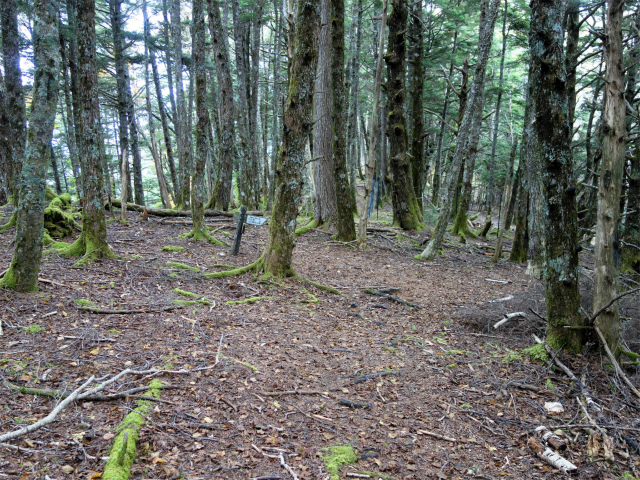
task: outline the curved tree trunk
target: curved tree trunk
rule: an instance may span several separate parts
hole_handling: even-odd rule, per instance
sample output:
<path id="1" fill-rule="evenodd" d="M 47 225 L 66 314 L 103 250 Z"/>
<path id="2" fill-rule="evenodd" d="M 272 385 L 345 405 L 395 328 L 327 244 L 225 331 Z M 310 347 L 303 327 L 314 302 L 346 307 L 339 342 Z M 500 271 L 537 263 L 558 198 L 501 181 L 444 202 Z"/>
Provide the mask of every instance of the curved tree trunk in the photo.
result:
<path id="1" fill-rule="evenodd" d="M 59 87 L 58 80 L 61 67 L 57 6 L 57 0 L 36 0 L 34 7 L 34 48 L 36 69 L 25 159 L 20 177 L 20 186 L 14 254 L 9 268 L 0 282 L 0 286 L 10 287 L 22 292 L 37 290 L 43 239 L 46 177 L 51 151 L 50 145 L 56 113 Z"/>
<path id="2" fill-rule="evenodd" d="M 458 131 L 457 139 L 449 174 L 447 178 L 446 198 L 442 198 L 442 205 L 432 238 L 420 256 L 425 259 L 434 259 L 440 248 L 452 209 L 458 175 L 466 154 L 466 147 L 473 121 L 473 109 L 467 108 Z M 469 95 L 468 104 L 472 106 L 476 104 L 476 98 L 482 94 L 487 63 L 491 47 L 494 27 L 500 0 L 492 0 L 489 6 L 487 0 L 483 0 L 483 11 L 486 15 L 486 19 L 481 24 L 478 53 L 474 77 Z"/>
<path id="3" fill-rule="evenodd" d="M 264 271 L 266 275 L 283 276 L 295 275 L 292 265 L 292 254 L 294 246 L 296 221 L 302 190 L 301 175 L 304 167 L 306 146 L 313 122 L 312 107 L 317 61 L 317 51 L 313 33 L 317 30 L 320 17 L 320 9 L 319 0 L 298 0 L 298 16 L 295 28 L 295 32 L 291 31 L 295 27 L 290 23 L 290 50 L 294 52 L 290 63 L 289 92 L 285 106 L 283 143 L 278 161 L 276 178 L 277 182 L 275 200 L 269 234 L 269 242 L 264 260 Z"/>

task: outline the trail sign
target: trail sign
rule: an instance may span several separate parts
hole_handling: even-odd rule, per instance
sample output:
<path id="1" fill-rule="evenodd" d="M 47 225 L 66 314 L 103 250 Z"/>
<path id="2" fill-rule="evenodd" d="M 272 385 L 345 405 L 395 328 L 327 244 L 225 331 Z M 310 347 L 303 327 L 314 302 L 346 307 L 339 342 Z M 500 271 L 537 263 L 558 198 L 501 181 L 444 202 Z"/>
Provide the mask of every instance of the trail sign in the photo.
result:
<path id="1" fill-rule="evenodd" d="M 266 222 L 266 218 L 249 215 L 247 215 L 246 219 L 246 223 L 251 225 L 255 225 L 259 226 L 264 224 Z"/>

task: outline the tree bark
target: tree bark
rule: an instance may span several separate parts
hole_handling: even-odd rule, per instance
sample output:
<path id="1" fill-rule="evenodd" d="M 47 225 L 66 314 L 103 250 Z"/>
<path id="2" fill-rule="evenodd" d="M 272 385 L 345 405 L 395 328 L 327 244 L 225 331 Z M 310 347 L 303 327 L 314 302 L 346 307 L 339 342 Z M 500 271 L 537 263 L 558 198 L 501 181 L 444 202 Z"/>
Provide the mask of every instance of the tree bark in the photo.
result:
<path id="1" fill-rule="evenodd" d="M 0 287 L 10 287 L 24 293 L 37 290 L 43 239 L 46 180 L 46 175 L 51 153 L 51 141 L 56 113 L 59 87 L 58 82 L 61 64 L 58 25 L 57 0 L 36 0 L 34 6 L 34 51 L 36 68 L 25 158 L 21 173 L 14 253 L 8 270 L 0 280 Z"/>
<path id="2" fill-rule="evenodd" d="M 451 213 L 456 187 L 458 175 L 466 154 L 466 144 L 470 133 L 473 120 L 473 109 L 467 108 L 458 131 L 457 139 L 449 174 L 447 178 L 446 198 L 442 198 L 442 206 L 434 229 L 432 238 L 420 257 L 424 259 L 434 259 L 440 248 Z M 468 105 L 476 105 L 476 98 L 482 95 L 487 62 L 491 47 L 494 27 L 500 0 L 492 0 L 489 6 L 487 0 L 483 0 L 483 12 L 486 12 L 486 18 L 481 24 L 478 52 L 474 77 L 469 95 Z"/>
<path id="3" fill-rule="evenodd" d="M 178 170 L 180 186 L 180 194 L 176 199 L 176 206 L 180 208 L 186 206 L 190 198 L 190 179 L 189 156 L 187 149 L 191 142 L 186 139 L 190 134 L 187 129 L 186 120 L 187 115 L 182 77 L 182 40 L 181 9 L 180 0 L 172 0 L 171 13 L 171 29 L 174 51 L 174 77 L 176 93 L 176 110 L 174 120 L 174 127 L 176 134 L 177 151 L 179 166 Z"/>
<path id="4" fill-rule="evenodd" d="M 295 275 L 292 265 L 292 256 L 295 240 L 295 228 L 302 188 L 301 176 L 305 161 L 305 149 L 312 126 L 312 107 L 317 61 L 317 50 L 313 33 L 317 30 L 320 17 L 320 9 L 319 0 L 298 0 L 298 15 L 296 25 L 289 25 L 291 42 L 289 47 L 293 54 L 290 64 L 289 91 L 285 106 L 283 143 L 276 171 L 277 187 L 269 235 L 269 242 L 264 259 L 264 271 L 266 275 L 281 276 Z"/>
<path id="5" fill-rule="evenodd" d="M 424 44 L 422 5 L 422 1 L 412 3 L 409 18 L 409 64 L 412 65 L 411 100 L 411 166 L 414 192 L 420 206 L 423 207 L 423 192 L 425 177 L 424 142 L 424 123 L 423 102 L 424 80 L 424 62 L 423 58 Z"/>
<path id="6" fill-rule="evenodd" d="M 384 41 L 387 18 L 387 0 L 383 0 L 379 39 L 378 40 L 378 58 L 376 66 L 376 70 L 373 97 L 372 101 L 371 130 L 368 158 L 365 168 L 365 183 L 364 196 L 359 214 L 358 245 L 361 247 L 366 245 L 366 235 L 368 219 L 368 209 L 375 171 L 377 141 L 379 137 L 378 132 L 379 116 L 378 112 L 380 100 L 380 95 L 382 76 L 382 67 L 384 51 Z"/>
<path id="7" fill-rule="evenodd" d="M 24 95 L 22 85 L 22 77 L 20 65 L 20 36 L 18 30 L 16 0 L 3 0 L 0 6 L 0 17 L 2 33 L 2 47 L 4 74 L 4 81 L 6 96 L 6 105 L 8 116 L 7 159 L 5 166 L 5 177 L 8 185 L 14 206 L 18 205 L 20 171 L 23 163 L 26 139 L 26 111 Z"/>
<path id="8" fill-rule="evenodd" d="M 514 184 L 514 166 L 518 142 L 518 138 L 516 137 L 513 142 L 509 160 L 509 166 L 505 182 L 501 205 L 499 226 L 497 240 L 492 263 L 497 263 L 501 257 L 504 233 L 507 227 L 508 211 L 508 207 L 510 203 Z"/>
<path id="9" fill-rule="evenodd" d="M 337 204 L 337 239 L 344 241 L 350 241 L 355 239 L 356 235 L 353 214 L 355 206 L 351 203 L 353 199 L 347 175 L 346 134 L 346 118 L 345 103 L 347 99 L 344 82 L 345 58 L 345 44 L 344 33 L 345 7 L 344 0 L 330 0 L 331 70 L 332 116 L 333 141 L 332 145 L 333 161 L 333 175 Z"/>
<path id="10" fill-rule="evenodd" d="M 626 144 L 626 108 L 624 96 L 625 82 L 625 68 L 623 58 L 622 27 L 624 0 L 610 0 L 607 7 L 604 47 L 604 55 L 606 63 L 603 119 L 604 123 L 604 135 L 602 143 L 602 165 L 600 171 L 594 262 L 594 312 L 599 310 L 617 296 L 618 278 L 617 264 L 618 248 L 618 225 L 620 216 L 620 196 Z M 595 324 L 600 328 L 613 354 L 619 357 L 620 323 L 618 304 L 615 302 L 595 319 Z"/>
<path id="11" fill-rule="evenodd" d="M 332 43 L 331 0 L 321 0 L 321 20 L 320 24 L 318 61 L 316 82 L 315 109 L 315 129 L 313 143 L 313 155 L 315 170 L 315 197 L 314 218 L 320 224 L 327 222 L 333 224 L 336 220 L 337 208 L 336 183 L 334 179 L 333 137 L 332 124 L 333 117 L 332 86 Z"/>
<path id="12" fill-rule="evenodd" d="M 568 96 L 563 46 L 562 17 L 562 0 L 532 0 L 531 5 L 532 13 L 531 28 L 529 37 L 532 77 L 531 95 L 533 100 L 534 124 L 542 160 L 542 178 L 544 202 L 545 262 L 544 276 L 548 317 L 548 343 L 555 348 L 564 347 L 572 351 L 579 351 L 582 346 L 582 330 L 574 328 L 582 326 L 578 272 L 577 213 L 573 181 L 571 145 L 568 109 Z"/>
<path id="13" fill-rule="evenodd" d="M 216 67 L 216 73 L 218 84 L 220 104 L 220 114 L 222 126 L 222 135 L 220 149 L 220 172 L 217 178 L 214 193 L 207 207 L 214 207 L 225 211 L 228 210 L 231 199 L 232 185 L 232 180 L 235 134 L 235 118 L 233 96 L 233 90 L 228 49 L 224 40 L 224 31 L 221 18 L 219 0 L 208 0 L 208 7 L 209 25 L 212 39 L 213 51 Z"/>
<path id="14" fill-rule="evenodd" d="M 388 50 L 385 59 L 388 69 L 388 76 L 387 89 L 389 112 L 388 117 L 388 135 L 390 146 L 390 154 L 389 161 L 393 177 L 392 190 L 393 222 L 404 230 L 417 230 L 423 228 L 422 211 L 414 191 L 410 159 L 408 153 L 408 145 L 407 126 L 404 112 L 406 91 L 405 90 L 405 69 L 406 31 L 408 12 L 406 0 L 392 0 L 392 10 L 388 18 L 389 30 Z"/>

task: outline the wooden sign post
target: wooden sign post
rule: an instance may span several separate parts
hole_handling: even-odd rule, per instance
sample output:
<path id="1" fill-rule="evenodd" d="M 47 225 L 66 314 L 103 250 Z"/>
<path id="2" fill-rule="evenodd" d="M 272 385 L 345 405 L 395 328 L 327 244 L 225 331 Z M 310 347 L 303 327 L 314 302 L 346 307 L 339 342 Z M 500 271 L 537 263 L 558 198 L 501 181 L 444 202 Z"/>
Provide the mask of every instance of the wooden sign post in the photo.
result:
<path id="1" fill-rule="evenodd" d="M 246 220 L 247 214 L 246 215 L 247 210 L 246 206 L 241 206 L 240 214 L 237 225 L 236 232 L 232 248 L 232 252 L 231 252 L 234 256 L 238 254 L 242 235 L 244 228 L 244 224 Z"/>

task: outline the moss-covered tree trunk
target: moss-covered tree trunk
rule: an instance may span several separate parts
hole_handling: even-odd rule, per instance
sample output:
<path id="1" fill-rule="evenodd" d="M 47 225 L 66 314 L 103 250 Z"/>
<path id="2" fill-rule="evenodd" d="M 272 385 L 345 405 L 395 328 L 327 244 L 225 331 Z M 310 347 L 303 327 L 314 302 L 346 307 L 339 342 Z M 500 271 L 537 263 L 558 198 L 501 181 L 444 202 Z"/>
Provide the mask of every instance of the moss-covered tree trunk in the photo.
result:
<path id="1" fill-rule="evenodd" d="M 424 28 L 422 10 L 423 1 L 411 3 L 408 34 L 409 42 L 409 63 L 412 67 L 411 72 L 411 144 L 410 148 L 412 177 L 415 195 L 421 208 L 423 204 L 422 198 L 425 175 L 424 144 L 424 114 L 423 110 L 424 74 L 424 61 L 423 57 L 424 45 Z"/>
<path id="2" fill-rule="evenodd" d="M 208 208 L 217 208 L 224 211 L 228 210 L 231 198 L 234 149 L 235 127 L 233 93 L 233 87 L 230 69 L 229 53 L 224 38 L 225 34 L 222 23 L 220 11 L 219 0 L 208 0 L 208 8 L 209 26 L 211 34 L 214 58 L 215 60 L 220 102 L 220 112 L 222 127 L 222 135 L 220 149 L 220 170 Z"/>
<path id="3" fill-rule="evenodd" d="M 64 252 L 70 255 L 85 255 L 84 260 L 99 257 L 112 257 L 113 255 L 107 243 L 106 225 L 104 207 L 102 199 L 104 180 L 104 174 L 102 158 L 102 144 L 97 72 L 95 22 L 95 0 L 79 0 L 77 4 L 78 78 L 79 106 L 81 121 L 81 140 L 79 152 L 83 161 L 83 181 L 84 193 L 82 229 L 82 236 Z"/>
<path id="4" fill-rule="evenodd" d="M 548 342 L 556 348 L 563 347 L 575 351 L 581 350 L 583 336 L 580 327 L 582 323 L 578 277 L 577 215 L 568 108 L 568 100 L 561 20 L 563 0 L 533 0 L 531 4 L 532 14 L 529 42 L 531 59 L 531 94 L 535 119 L 534 126 L 542 158 L 542 179 L 544 199 L 545 265 L 544 273 L 548 319 Z"/>
<path id="5" fill-rule="evenodd" d="M 292 264 L 292 254 L 295 242 L 295 229 L 302 188 L 301 175 L 304 167 L 306 146 L 312 126 L 312 104 L 315 87 L 315 78 L 317 62 L 317 50 L 314 35 L 320 20 L 320 0 L 298 0 L 298 15 L 294 33 L 290 31 L 291 43 L 288 48 L 293 54 L 290 62 L 289 77 L 289 88 L 283 120 L 284 126 L 283 141 L 276 169 L 276 187 L 274 208 L 270 225 L 269 242 L 264 260 L 264 271 L 266 275 L 283 276 L 294 275 Z"/>
<path id="6" fill-rule="evenodd" d="M 406 38 L 408 11 L 406 0 L 393 0 L 391 12 L 388 17 L 389 35 L 387 54 L 385 58 L 388 70 L 388 81 L 386 87 L 388 99 L 388 116 L 387 135 L 389 139 L 390 148 L 389 159 L 390 169 L 393 176 L 392 190 L 393 222 L 404 230 L 415 230 L 423 227 L 422 210 L 417 200 L 414 188 L 408 144 L 407 125 L 404 112 L 406 92 L 405 83 L 406 51 Z"/>
<path id="7" fill-rule="evenodd" d="M 603 119 L 604 123 L 604 136 L 602 144 L 602 159 L 598 200 L 594 262 L 594 311 L 599 310 L 617 296 L 618 280 L 617 262 L 618 238 L 618 227 L 620 211 L 620 199 L 626 144 L 626 108 L 624 96 L 625 84 L 625 68 L 623 59 L 622 28 L 624 0 L 610 0 L 607 5 L 604 48 L 606 65 Z M 601 313 L 595 322 L 602 332 L 611 350 L 617 355 L 620 337 L 620 318 L 617 303 L 615 303 Z"/>
<path id="8" fill-rule="evenodd" d="M 8 124 L 6 125 L 8 136 L 6 140 L 6 146 L 7 158 L 4 175 L 9 186 L 10 192 L 14 206 L 18 205 L 19 178 L 24 155 L 26 136 L 26 110 L 22 84 L 22 77 L 20 65 L 20 38 L 18 27 L 16 0 L 3 0 L 0 4 L 0 17 L 2 32 L 2 50 L 4 73 L 4 83 L 6 95 L 6 109 Z"/>
<path id="9" fill-rule="evenodd" d="M 190 175 L 189 154 L 188 149 L 191 148 L 191 135 L 187 128 L 187 118 L 186 103 L 182 78 L 183 73 L 182 50 L 181 0 L 171 0 L 171 29 L 174 51 L 173 59 L 174 61 L 174 78 L 176 93 L 176 115 L 174 118 L 174 126 L 176 133 L 177 152 L 179 165 L 178 172 L 180 187 L 180 191 L 179 195 L 176 199 L 177 208 L 185 208 L 190 200 Z"/>
<path id="10" fill-rule="evenodd" d="M 353 213 L 355 207 L 347 176 L 346 137 L 346 114 L 345 109 L 346 95 L 344 81 L 345 49 L 344 31 L 345 9 L 344 0 L 330 0 L 331 48 L 331 63 L 332 121 L 333 140 L 332 144 L 333 160 L 333 175 L 337 204 L 337 238 L 344 241 L 350 241 L 355 239 L 356 235 Z"/>
<path id="11" fill-rule="evenodd" d="M 515 181 L 514 174 L 514 166 L 518 142 L 518 138 L 517 135 L 513 142 L 509 159 L 509 164 L 502 197 L 500 212 L 500 217 L 497 240 L 492 262 L 497 264 L 500 259 L 502 251 L 504 233 L 507 228 L 508 212 L 508 207 L 511 202 L 511 196 L 513 192 L 513 188 Z"/>
<path id="12" fill-rule="evenodd" d="M 479 34 L 478 56 L 473 80 L 469 95 L 468 103 L 472 108 L 466 108 L 465 113 L 458 131 L 457 139 L 446 187 L 444 191 L 445 195 L 441 200 L 441 207 L 431 240 L 420 256 L 421 258 L 431 260 L 436 256 L 440 248 L 452 210 L 459 172 L 467 153 L 467 143 L 470 134 L 474 116 L 473 107 L 476 103 L 476 99 L 483 94 L 482 92 L 486 70 L 486 66 L 491 48 L 493 33 L 500 0 L 487 0 L 483 0 L 482 11 L 486 17 L 481 23 L 481 28 Z"/>
<path id="13" fill-rule="evenodd" d="M 58 82 L 61 63 L 56 0 L 36 0 L 34 7 L 34 48 L 36 69 L 31 107 L 26 154 L 20 177 L 19 201 L 17 211 L 17 224 L 14 253 L 9 269 L 0 281 L 0 286 L 10 287 L 22 292 L 37 290 L 43 239 L 46 177 L 51 151 L 50 146 L 56 113 L 59 87 Z"/>

